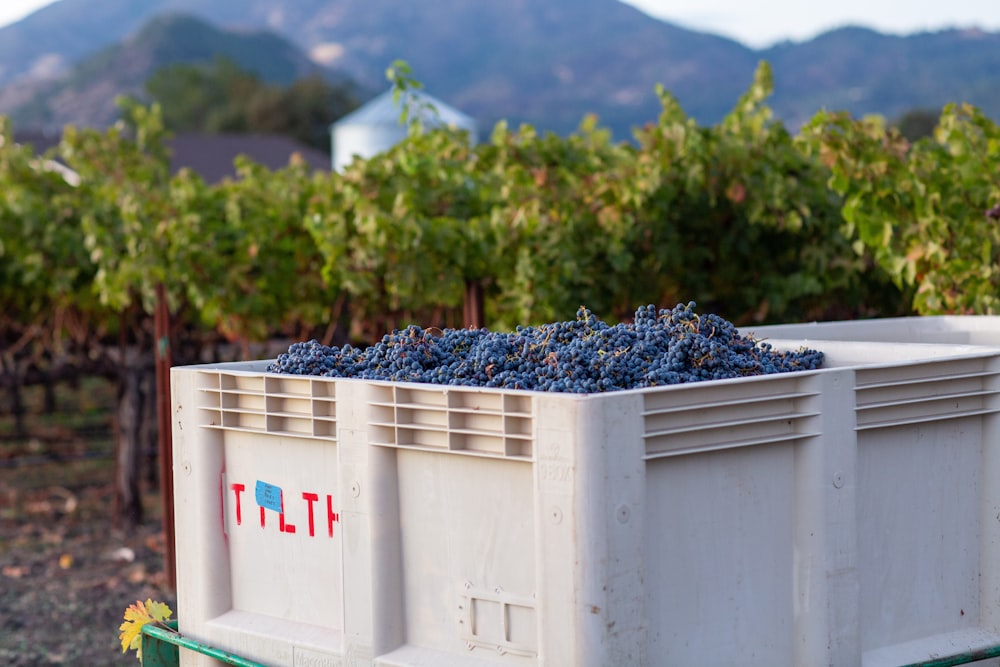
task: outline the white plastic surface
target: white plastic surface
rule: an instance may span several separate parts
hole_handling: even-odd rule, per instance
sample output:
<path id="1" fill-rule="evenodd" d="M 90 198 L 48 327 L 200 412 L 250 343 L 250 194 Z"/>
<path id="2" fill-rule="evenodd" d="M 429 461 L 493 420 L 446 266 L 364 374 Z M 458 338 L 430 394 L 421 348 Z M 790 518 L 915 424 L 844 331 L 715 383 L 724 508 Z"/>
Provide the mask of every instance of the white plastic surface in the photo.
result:
<path id="1" fill-rule="evenodd" d="M 830 342 L 815 346 L 828 354 L 826 370 L 585 396 L 267 375 L 263 362 L 172 369 L 179 629 L 194 638 L 269 665 L 475 666 L 480 665 L 898 665 L 1000 642 L 1000 458 L 997 428 L 1000 351 L 955 346 Z M 215 664 L 182 650 L 182 666 Z M 263 485 L 262 510 L 254 493 L 258 481 Z"/>
<path id="2" fill-rule="evenodd" d="M 1000 346 L 1000 316 L 939 316 L 884 318 L 861 320 L 784 324 L 756 327 L 750 326 L 741 328 L 741 333 L 752 334 L 758 339 L 766 338 L 818 340 L 887 342 L 962 345 Z"/>

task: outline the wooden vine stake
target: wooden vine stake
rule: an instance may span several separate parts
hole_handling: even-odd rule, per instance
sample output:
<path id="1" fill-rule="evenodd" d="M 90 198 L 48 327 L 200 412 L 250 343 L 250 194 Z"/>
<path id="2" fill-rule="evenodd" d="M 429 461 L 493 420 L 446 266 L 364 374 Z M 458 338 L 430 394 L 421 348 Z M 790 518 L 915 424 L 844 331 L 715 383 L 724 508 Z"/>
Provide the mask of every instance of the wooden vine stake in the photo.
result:
<path id="1" fill-rule="evenodd" d="M 158 453 L 160 477 L 160 488 L 162 508 L 162 521 L 165 539 L 164 564 L 167 583 L 170 588 L 175 588 L 176 582 L 175 557 L 172 452 L 170 380 L 170 370 L 171 362 L 169 332 L 169 309 L 163 284 L 156 285 L 156 306 L 154 315 L 155 363 L 158 428 Z"/>

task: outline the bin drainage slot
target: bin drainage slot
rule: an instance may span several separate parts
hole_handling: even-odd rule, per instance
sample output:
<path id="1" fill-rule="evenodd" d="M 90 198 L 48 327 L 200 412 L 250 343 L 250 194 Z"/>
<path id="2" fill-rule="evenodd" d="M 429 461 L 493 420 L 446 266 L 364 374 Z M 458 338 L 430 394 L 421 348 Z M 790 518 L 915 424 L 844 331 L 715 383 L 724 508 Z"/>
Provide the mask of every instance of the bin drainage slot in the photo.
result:
<path id="1" fill-rule="evenodd" d="M 459 608 L 461 612 L 459 622 L 462 626 L 462 637 L 469 649 L 484 648 L 503 654 L 533 657 L 537 655 L 535 598 L 510 595 L 498 587 L 492 590 L 478 589 L 467 583 L 460 595 Z"/>

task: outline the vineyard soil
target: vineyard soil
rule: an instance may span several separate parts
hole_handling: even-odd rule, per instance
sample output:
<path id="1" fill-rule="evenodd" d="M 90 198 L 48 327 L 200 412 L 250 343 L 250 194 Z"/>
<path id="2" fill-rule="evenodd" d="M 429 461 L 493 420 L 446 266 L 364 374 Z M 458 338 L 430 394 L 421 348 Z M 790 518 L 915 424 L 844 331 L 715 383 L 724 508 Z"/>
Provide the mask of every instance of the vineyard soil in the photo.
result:
<path id="1" fill-rule="evenodd" d="M 154 598 L 176 609 L 175 593 L 165 586 L 163 536 L 158 490 L 147 482 L 144 500 L 146 516 L 142 525 L 129 532 L 118 530 L 112 524 L 113 490 L 113 466 L 106 405 L 100 404 L 101 390 L 90 387 L 59 398 L 66 411 L 52 416 L 29 415 L 29 438 L 13 439 L 11 420 L 0 411 L 0 460 L 0 664 L 12 667 L 60 665 L 100 666 L 139 665 L 133 651 L 123 654 L 117 637 L 125 608 L 138 599 Z"/>
<path id="2" fill-rule="evenodd" d="M 132 602 L 154 598 L 176 608 L 173 593 L 165 588 L 163 534 L 157 517 L 149 516 L 143 526 L 129 534 L 113 529 L 110 520 L 112 489 L 100 467 L 62 463 L 0 470 L 0 629 L 0 663 L 11 667 L 53 665 L 138 665 L 133 651 L 123 655 L 117 637 L 124 609 Z"/>

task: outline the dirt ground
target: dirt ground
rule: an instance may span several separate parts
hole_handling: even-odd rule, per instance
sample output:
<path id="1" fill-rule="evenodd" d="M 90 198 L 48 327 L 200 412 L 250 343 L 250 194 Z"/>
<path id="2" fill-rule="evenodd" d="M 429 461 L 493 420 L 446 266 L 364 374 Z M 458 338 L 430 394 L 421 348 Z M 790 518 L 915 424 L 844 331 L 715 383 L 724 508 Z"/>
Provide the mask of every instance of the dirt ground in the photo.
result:
<path id="1" fill-rule="evenodd" d="M 133 650 L 123 654 L 117 637 L 126 606 L 151 597 L 176 609 L 176 596 L 165 584 L 163 534 L 158 490 L 149 487 L 144 504 L 147 515 L 144 524 L 129 533 L 114 528 L 112 520 L 113 494 L 113 465 L 107 414 L 96 395 L 91 395 L 92 405 L 71 404 L 72 418 L 34 416 L 30 430 L 43 436 L 14 440 L 9 415 L 0 414 L 0 665 L 15 667 L 58 665 L 100 666 L 139 665 Z"/>

